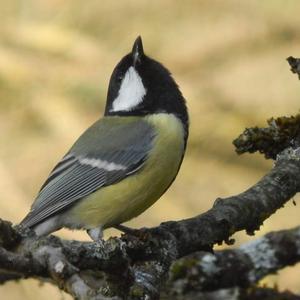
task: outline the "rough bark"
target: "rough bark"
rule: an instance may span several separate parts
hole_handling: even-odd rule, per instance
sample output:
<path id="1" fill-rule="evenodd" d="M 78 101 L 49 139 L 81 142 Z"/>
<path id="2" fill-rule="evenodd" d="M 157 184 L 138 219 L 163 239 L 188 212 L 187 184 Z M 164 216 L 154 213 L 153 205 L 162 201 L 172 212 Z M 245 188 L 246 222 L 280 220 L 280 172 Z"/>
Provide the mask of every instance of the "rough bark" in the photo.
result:
<path id="1" fill-rule="evenodd" d="M 223 289 L 228 289 L 236 287 L 245 288 L 253 285 L 269 274 L 273 274 L 285 267 L 293 265 L 300 262 L 300 226 L 293 229 L 269 233 L 262 237 L 245 244 L 236 249 L 218 251 L 213 254 L 205 252 L 197 252 L 178 260 L 172 264 L 168 283 L 166 289 L 168 295 L 184 295 L 190 291 L 197 291 L 202 292 Z"/>

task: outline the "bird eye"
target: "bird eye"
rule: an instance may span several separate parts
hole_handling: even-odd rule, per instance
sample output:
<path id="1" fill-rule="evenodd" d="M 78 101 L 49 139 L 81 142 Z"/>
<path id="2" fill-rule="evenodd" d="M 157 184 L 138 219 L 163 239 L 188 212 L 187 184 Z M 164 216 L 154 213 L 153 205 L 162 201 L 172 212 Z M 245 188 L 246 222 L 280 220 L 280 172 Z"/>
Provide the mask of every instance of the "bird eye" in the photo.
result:
<path id="1" fill-rule="evenodd" d="M 117 80 L 120 84 L 121 82 L 123 78 L 124 77 L 120 75 L 117 77 Z"/>

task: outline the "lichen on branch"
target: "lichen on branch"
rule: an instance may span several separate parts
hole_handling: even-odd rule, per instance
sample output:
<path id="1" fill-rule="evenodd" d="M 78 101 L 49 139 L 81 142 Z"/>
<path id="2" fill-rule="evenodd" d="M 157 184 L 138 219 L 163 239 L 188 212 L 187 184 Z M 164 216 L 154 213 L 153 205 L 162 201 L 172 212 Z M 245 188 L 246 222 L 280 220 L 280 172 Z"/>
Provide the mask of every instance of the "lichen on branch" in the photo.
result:
<path id="1" fill-rule="evenodd" d="M 276 156 L 285 149 L 292 146 L 292 147 L 299 146 L 298 143 L 300 131 L 300 114 L 296 114 L 298 115 L 287 117 L 283 116 L 278 118 L 272 118 L 267 121 L 269 127 L 262 128 L 256 127 L 250 128 L 246 128 L 244 132 L 237 138 L 232 142 L 236 148 L 236 152 L 240 154 L 248 152 L 250 153 L 259 152 L 264 154 L 265 158 L 270 159 L 276 159 Z"/>

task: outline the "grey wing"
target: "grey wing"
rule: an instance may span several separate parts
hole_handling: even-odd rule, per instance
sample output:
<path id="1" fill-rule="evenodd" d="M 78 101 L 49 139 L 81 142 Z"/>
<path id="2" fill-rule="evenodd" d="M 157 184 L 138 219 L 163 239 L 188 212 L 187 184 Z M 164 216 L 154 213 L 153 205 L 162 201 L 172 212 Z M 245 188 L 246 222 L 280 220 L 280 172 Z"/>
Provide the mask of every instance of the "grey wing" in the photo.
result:
<path id="1" fill-rule="evenodd" d="M 115 183 L 138 171 L 144 164 L 151 148 L 154 135 L 153 128 L 148 125 L 142 124 L 135 124 L 139 130 L 133 130 L 125 132 L 133 128 L 125 128 L 113 130 L 108 135 L 104 136 L 103 147 L 92 148 L 90 151 L 76 151 L 77 147 L 73 147 L 70 151 L 55 167 L 42 187 L 29 213 L 21 223 L 23 225 L 27 227 L 32 227 L 57 213 L 62 211 L 79 200 L 87 196 L 101 188 Z M 105 141 L 106 138 L 115 139 L 119 137 L 122 143 L 116 141 L 117 149 L 113 149 L 111 141 Z M 129 137 L 124 140 L 124 133 Z M 83 143 L 88 142 L 85 139 Z M 91 138 L 95 137 L 91 134 Z M 109 147 L 104 145 L 110 145 Z"/>

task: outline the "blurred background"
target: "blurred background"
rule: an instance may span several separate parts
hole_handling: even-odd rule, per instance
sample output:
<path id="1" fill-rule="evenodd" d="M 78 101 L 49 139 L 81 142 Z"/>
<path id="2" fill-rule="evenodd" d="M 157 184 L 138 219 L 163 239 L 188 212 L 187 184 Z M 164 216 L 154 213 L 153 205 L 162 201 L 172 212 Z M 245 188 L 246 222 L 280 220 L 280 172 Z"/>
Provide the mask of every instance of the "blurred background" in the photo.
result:
<path id="1" fill-rule="evenodd" d="M 116 63 L 131 50 L 132 44 L 137 35 L 142 35 L 145 52 L 160 61 L 171 70 L 187 100 L 191 119 L 190 137 L 187 154 L 178 177 L 172 187 L 152 208 L 127 225 L 135 227 L 154 226 L 164 221 L 191 217 L 210 208 L 217 197 L 225 197 L 241 192 L 253 184 L 272 167 L 272 163 L 257 155 L 236 156 L 232 142 L 246 127 L 258 125 L 264 127 L 269 117 L 299 113 L 300 81 L 290 72 L 286 59 L 289 55 L 300 56 L 299 41 L 300 37 L 299 20 L 300 2 L 295 0 L 251 1 L 227 0 L 179 1 L 163 0 L 157 1 L 135 0 L 124 1 L 70 0 L 1 0 L 0 5 L 0 217 L 17 224 L 27 212 L 39 188 L 56 162 L 63 156 L 77 137 L 103 113 L 109 77 Z M 49 284 L 41 284 L 33 279 L 0 286 L 1 299 L 40 299 L 46 296 L 50 299 L 70 299 L 70 297 Z M 291 202 L 266 221 L 257 237 L 269 231 L 290 228 L 299 224 L 300 205 L 295 207 Z M 289 289 L 299 292 L 300 266 L 286 269 L 264 281 L 271 286 L 278 285 L 280 290 Z M 65 238 L 87 240 L 85 232 L 71 232 L 66 230 L 56 233 Z M 252 239 L 243 232 L 235 235 L 237 245 Z M 108 230 L 105 236 L 118 235 L 116 231 Z"/>

